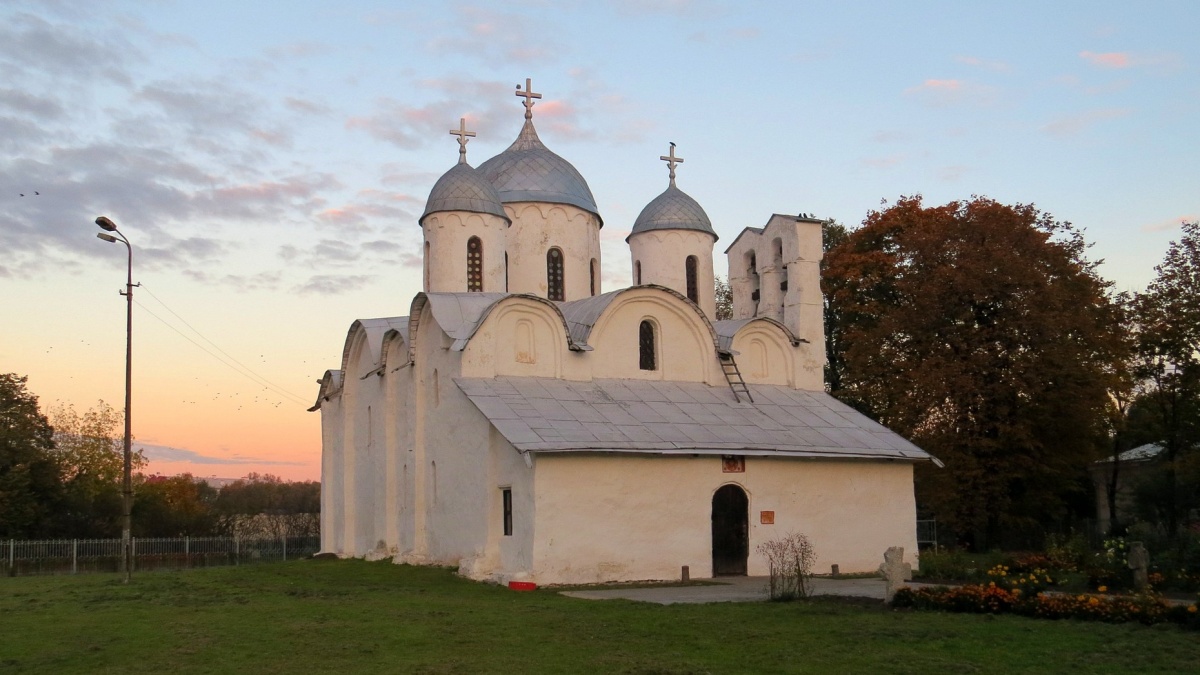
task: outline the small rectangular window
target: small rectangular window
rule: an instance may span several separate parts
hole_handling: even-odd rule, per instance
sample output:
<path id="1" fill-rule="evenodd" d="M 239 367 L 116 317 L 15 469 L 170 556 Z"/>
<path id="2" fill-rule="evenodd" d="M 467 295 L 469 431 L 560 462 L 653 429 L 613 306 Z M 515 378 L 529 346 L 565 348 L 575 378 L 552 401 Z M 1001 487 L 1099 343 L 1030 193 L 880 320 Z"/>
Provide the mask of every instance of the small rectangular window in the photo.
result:
<path id="1" fill-rule="evenodd" d="M 503 532 L 504 536 L 512 536 L 513 532 L 513 520 L 512 497 L 512 492 L 511 488 L 502 489 L 503 513 Z"/>

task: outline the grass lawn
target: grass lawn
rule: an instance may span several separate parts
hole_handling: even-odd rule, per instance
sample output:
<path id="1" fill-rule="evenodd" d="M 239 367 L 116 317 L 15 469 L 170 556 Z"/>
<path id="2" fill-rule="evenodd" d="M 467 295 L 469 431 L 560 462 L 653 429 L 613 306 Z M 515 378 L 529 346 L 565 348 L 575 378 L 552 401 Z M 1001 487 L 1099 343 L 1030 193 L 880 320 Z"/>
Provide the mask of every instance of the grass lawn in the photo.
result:
<path id="1" fill-rule="evenodd" d="M 879 604 L 820 599 L 807 602 L 659 606 L 625 601 L 590 601 L 564 597 L 549 591 L 520 593 L 458 579 L 451 571 L 355 561 L 310 561 L 141 574 L 127 587 L 114 575 L 63 577 L 0 578 L 0 672 L 281 672 L 410 672 L 433 673 L 613 672 L 628 673 L 854 672 L 921 673 L 966 672 L 1194 672 L 1200 653 L 1200 635 L 1170 627 L 1039 621 L 1025 618 L 891 611 Z"/>

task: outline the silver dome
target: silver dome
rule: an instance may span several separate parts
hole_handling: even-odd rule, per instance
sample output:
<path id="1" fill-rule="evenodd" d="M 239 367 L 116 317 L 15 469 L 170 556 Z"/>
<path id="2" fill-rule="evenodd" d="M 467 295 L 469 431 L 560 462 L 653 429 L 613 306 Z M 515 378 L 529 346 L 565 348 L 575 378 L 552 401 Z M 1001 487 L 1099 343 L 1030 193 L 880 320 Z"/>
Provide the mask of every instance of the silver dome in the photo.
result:
<path id="1" fill-rule="evenodd" d="M 600 217 L 594 198 L 584 178 L 570 163 L 545 147 L 538 137 L 531 121 L 527 120 L 519 136 L 509 148 L 480 165 L 478 170 L 494 187 L 502 202 L 547 202 L 573 205 Z"/>
<path id="2" fill-rule="evenodd" d="M 645 207 L 638 216 L 626 241 L 635 234 L 653 230 L 691 230 L 703 232 L 714 236 L 714 241 L 718 238 L 705 211 L 694 199 L 676 187 L 673 180 L 668 188 Z"/>
<path id="3" fill-rule="evenodd" d="M 487 181 L 482 172 L 463 162 L 457 164 L 443 175 L 435 184 L 429 195 L 425 210 L 419 220 L 421 222 L 431 213 L 445 211 L 461 211 L 490 214 L 509 220 L 503 208 L 501 200 L 494 187 Z"/>

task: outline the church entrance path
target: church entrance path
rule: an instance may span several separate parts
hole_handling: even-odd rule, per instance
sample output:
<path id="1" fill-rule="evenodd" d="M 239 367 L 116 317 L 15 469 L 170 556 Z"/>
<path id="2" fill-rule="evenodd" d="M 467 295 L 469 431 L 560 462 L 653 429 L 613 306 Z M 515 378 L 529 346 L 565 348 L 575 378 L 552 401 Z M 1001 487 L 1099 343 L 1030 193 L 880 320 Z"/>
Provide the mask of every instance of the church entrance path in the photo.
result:
<path id="1" fill-rule="evenodd" d="M 669 587 L 563 591 L 562 595 L 571 597 L 594 600 L 613 599 L 623 599 L 661 604 L 766 601 L 767 577 L 723 577 L 714 580 L 714 585 Z M 873 578 L 859 579 L 835 579 L 818 577 L 813 579 L 815 595 L 835 595 L 874 598 L 882 602 L 884 595 L 884 583 L 882 579 Z"/>

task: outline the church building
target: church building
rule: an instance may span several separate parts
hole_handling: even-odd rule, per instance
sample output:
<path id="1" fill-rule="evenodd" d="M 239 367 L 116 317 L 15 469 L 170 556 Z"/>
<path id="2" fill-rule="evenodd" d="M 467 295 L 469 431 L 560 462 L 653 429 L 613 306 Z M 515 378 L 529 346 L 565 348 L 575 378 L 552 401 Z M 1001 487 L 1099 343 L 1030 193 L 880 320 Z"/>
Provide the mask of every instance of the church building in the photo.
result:
<path id="1" fill-rule="evenodd" d="M 917 546 L 912 466 L 937 459 L 823 392 L 824 340 L 819 265 L 822 255 L 821 219 L 773 214 L 762 228 L 746 228 L 727 249 L 734 318 L 716 320 L 713 250 L 718 238 L 702 206 L 677 186 L 675 144 L 667 154 L 669 185 L 640 212 L 627 239 L 633 267 L 630 287 L 603 292 L 599 233 L 605 222 L 583 175 L 542 143 L 532 121 L 536 95 L 527 80 L 515 93 L 524 99 L 524 124 L 511 147 L 473 168 L 466 160 L 469 131 L 459 122 L 459 161 L 434 184 L 419 222 L 424 234 L 424 290 L 411 300 L 406 316 L 360 319 L 349 327 L 340 368 L 324 373 L 315 406 L 323 423 L 321 550 L 341 556 L 454 566 L 471 579 L 547 584 L 676 579 L 686 565 L 693 577 L 767 574 L 758 544 L 797 531 L 811 538 L 822 570 L 836 563 L 843 572 L 872 571 L 890 546 L 904 546 L 912 563 Z"/>

